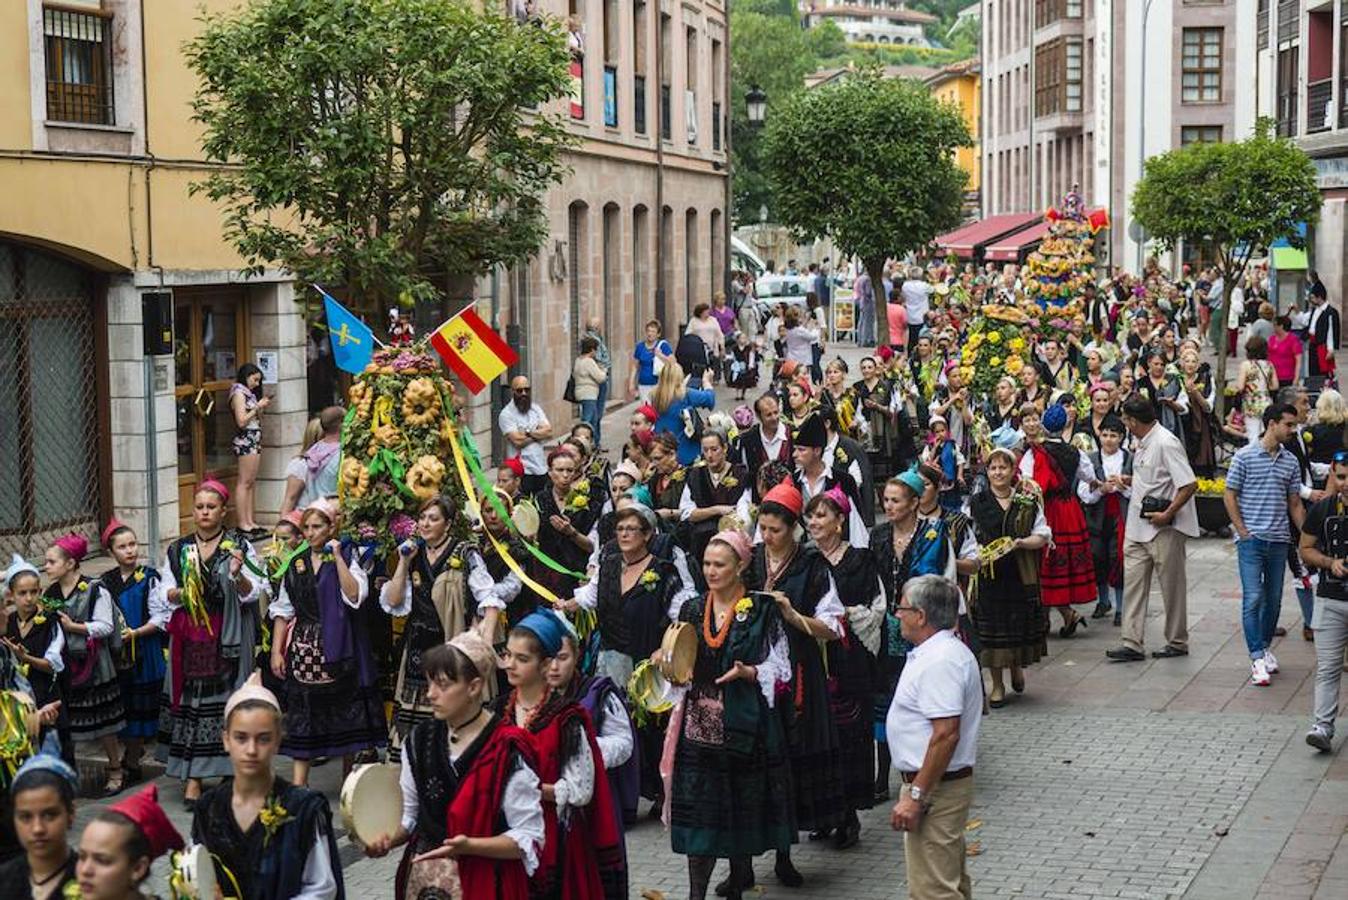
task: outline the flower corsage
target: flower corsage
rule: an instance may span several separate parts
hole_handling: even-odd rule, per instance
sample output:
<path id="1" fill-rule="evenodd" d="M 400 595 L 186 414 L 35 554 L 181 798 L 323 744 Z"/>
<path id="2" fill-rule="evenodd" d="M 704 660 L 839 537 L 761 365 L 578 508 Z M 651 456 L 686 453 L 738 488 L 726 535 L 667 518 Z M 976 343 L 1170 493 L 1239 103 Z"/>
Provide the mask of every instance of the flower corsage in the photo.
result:
<path id="1" fill-rule="evenodd" d="M 735 619 L 741 623 L 747 621 L 749 614 L 753 609 L 753 601 L 750 597 L 746 596 L 737 601 L 734 607 Z"/>
<path id="2" fill-rule="evenodd" d="M 293 818 L 289 812 L 280 803 L 276 796 L 271 796 L 259 813 L 259 819 L 264 829 L 264 846 L 275 834 L 278 829 Z"/>
<path id="3" fill-rule="evenodd" d="M 642 573 L 639 579 L 639 583 L 649 591 L 654 591 L 659 583 L 660 579 L 659 575 L 652 569 L 648 569 Z"/>

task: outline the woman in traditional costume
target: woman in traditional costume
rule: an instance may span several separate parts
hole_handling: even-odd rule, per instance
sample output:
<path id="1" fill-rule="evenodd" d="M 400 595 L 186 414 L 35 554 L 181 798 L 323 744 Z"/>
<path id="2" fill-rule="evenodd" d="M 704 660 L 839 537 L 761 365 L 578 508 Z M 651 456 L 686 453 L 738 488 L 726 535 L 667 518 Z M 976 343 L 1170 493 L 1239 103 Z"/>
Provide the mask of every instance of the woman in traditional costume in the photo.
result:
<path id="1" fill-rule="evenodd" d="M 838 498 L 827 493 L 810 501 L 805 521 L 812 541 L 832 579 L 832 589 L 846 613 L 840 619 L 840 639 L 826 642 L 827 680 L 830 711 L 837 739 L 836 766 L 841 776 L 841 797 L 847 820 L 834 832 L 834 848 L 843 850 L 858 843 L 860 827 L 856 812 L 873 806 L 874 786 L 871 776 L 873 762 L 871 714 L 876 673 L 875 654 L 880 648 L 885 611 L 885 595 L 871 550 L 852 546 L 844 538 L 843 529 L 847 519 Z"/>
<path id="2" fill-rule="evenodd" d="M 59 621 L 64 637 L 63 707 L 73 741 L 98 741 L 108 760 L 104 796 L 113 796 L 122 790 L 124 782 L 118 736 L 125 724 L 125 713 L 113 653 L 121 647 L 122 636 L 114 627 L 114 601 L 101 582 L 81 576 L 79 564 L 88 551 L 88 542 L 74 533 L 58 538 L 45 554 L 45 571 L 51 582 L 43 593 L 42 605 Z"/>
<path id="3" fill-rule="evenodd" d="M 720 520 L 726 516 L 734 516 L 739 519 L 741 528 L 748 527 L 750 489 L 749 480 L 745 468 L 729 460 L 729 440 L 725 432 L 714 428 L 708 428 L 701 437 L 702 460 L 687 469 L 679 505 L 680 519 L 687 531 L 685 538 L 689 553 L 699 560 L 708 541 L 720 528 Z"/>
<path id="4" fill-rule="evenodd" d="M 985 548 L 1009 544 L 1007 551 L 981 567 L 971 601 L 971 616 L 979 638 L 981 666 L 990 669 L 992 685 L 988 703 L 999 708 L 1005 703 L 1004 669 L 1010 668 L 1012 689 L 1019 694 L 1025 689 L 1023 667 L 1039 660 L 1047 653 L 1048 612 L 1040 602 L 1040 556 L 1053 535 L 1034 488 L 1014 485 L 1016 459 L 1012 452 L 1001 447 L 990 451 L 988 462 L 989 487 L 971 497 L 971 512 L 978 541 Z"/>
<path id="5" fill-rule="evenodd" d="M 890 703 L 910 646 L 901 636 L 895 607 L 900 603 L 902 586 L 910 577 L 932 573 L 954 579 L 956 570 L 955 553 L 948 524 L 944 518 L 919 519 L 919 504 L 926 487 L 922 477 L 912 471 L 904 471 L 887 482 L 881 499 L 886 520 L 872 529 L 869 544 L 886 598 L 886 614 L 877 659 L 873 714 L 874 739 L 876 746 L 876 770 L 873 796 L 876 803 L 888 798 L 890 758 L 884 725 Z"/>
<path id="6" fill-rule="evenodd" d="M 1043 511 L 1053 538 L 1040 563 L 1040 599 L 1044 606 L 1058 609 L 1063 622 L 1058 636 L 1070 639 L 1079 627 L 1086 627 L 1086 618 L 1071 608 L 1077 604 L 1094 603 L 1098 599 L 1094 567 L 1082 504 L 1089 497 L 1090 485 L 1095 479 L 1092 463 L 1079 449 L 1060 439 L 1068 417 L 1064 406 L 1054 403 L 1045 410 L 1040 423 L 1047 436 L 1042 442 L 1032 443 L 1020 460 L 1019 467 L 1021 477 L 1037 483 L 1043 495 Z"/>
<path id="7" fill-rule="evenodd" d="M 6 854 L 0 868 L 0 896 L 10 900 L 46 900 L 63 897 L 66 886 L 74 882 L 77 856 L 68 844 L 69 835 L 74 823 L 74 798 L 79 786 L 79 776 L 74 768 L 54 754 L 44 751 L 29 757 L 18 769 L 6 790 L 6 802 L 0 805 L 6 820 L 0 831 L 17 836 L 17 855 Z"/>
<path id="8" fill-rule="evenodd" d="M 290 783 L 274 774 L 274 759 L 283 743 L 281 708 L 274 694 L 262 686 L 257 674 L 227 699 L 223 720 L 224 741 L 233 775 L 204 793 L 196 807 L 191 830 L 193 842 L 205 846 L 215 861 L 216 882 L 226 900 L 333 900 L 344 896 L 343 879 L 329 803 L 323 793 Z"/>
<path id="9" fill-rule="evenodd" d="M 102 541 L 118 565 L 105 573 L 100 580 L 117 604 L 124 622 L 118 679 L 127 721 L 121 735 L 124 746 L 122 769 L 126 782 L 134 784 L 143 780 L 142 760 L 145 742 L 154 738 L 157 732 L 166 669 L 163 631 L 169 623 L 168 605 L 157 594 L 162 591 L 162 581 L 154 568 L 140 564 L 138 537 L 131 529 L 114 518 L 103 531 Z"/>
<path id="10" fill-rule="evenodd" d="M 767 595 L 749 592 L 743 576 L 752 556 L 749 539 L 738 530 L 718 533 L 709 544 L 702 563 L 708 594 L 684 604 L 679 619 L 698 628 L 698 652 L 690 685 L 669 689 L 676 706 L 667 734 L 661 769 L 670 773 L 668 816 L 673 851 L 688 857 L 691 900 L 704 900 L 717 859 L 729 857 L 732 871 L 725 896 L 738 900 L 752 879 L 751 857 L 766 851 L 788 851 L 794 834 L 788 753 L 780 715 L 774 708 L 780 686 L 790 681 L 790 653 L 780 603 Z"/>
<path id="11" fill-rule="evenodd" d="M 596 674 L 624 687 L 629 683 L 636 663 L 649 658 L 661 645 L 663 635 L 685 601 L 694 595 L 680 574 L 675 560 L 656 551 L 660 540 L 653 511 L 628 500 L 615 515 L 615 543 L 601 551 L 596 576 L 578 589 L 573 599 L 563 605 L 569 610 L 584 608 L 596 612 L 599 647 Z M 667 715 L 649 715 L 638 731 L 640 747 L 641 795 L 660 805 L 664 793 L 657 768 Z"/>
<path id="12" fill-rule="evenodd" d="M 1123 593 L 1123 548 L 1131 486 L 1133 462 L 1132 454 L 1121 445 L 1128 432 L 1119 417 L 1109 416 L 1099 429 L 1100 447 L 1090 455 L 1097 479 L 1085 508 L 1097 581 L 1098 601 L 1091 619 L 1104 618 L 1113 612 L 1114 624 L 1121 625 Z"/>
<path id="13" fill-rule="evenodd" d="M 860 361 L 861 378 L 850 388 L 856 401 L 860 438 L 870 459 L 873 477 L 882 483 L 893 473 L 898 454 L 899 428 L 898 414 L 893 405 L 895 388 L 875 358 L 867 356 Z"/>
<path id="14" fill-rule="evenodd" d="M 80 840 L 76 873 L 79 892 L 70 895 L 86 900 L 155 900 L 141 890 L 155 860 L 166 853 L 183 849 L 183 840 L 158 803 L 156 785 L 150 784 L 138 793 L 98 813 L 85 827 Z"/>
<path id="15" fill-rule="evenodd" d="M 480 551 L 473 544 L 452 545 L 451 523 L 460 512 L 444 496 L 436 495 L 422 504 L 417 518 L 418 537 L 404 542 L 399 548 L 399 560 L 392 576 L 380 592 L 381 609 L 393 616 L 408 617 L 403 631 L 401 655 L 396 683 L 390 758 L 396 761 L 401 744 L 415 724 L 430 719 L 433 713 L 427 700 L 421 655 L 473 625 L 475 612 L 479 615 L 491 606 L 503 610 L 519 591 L 518 579 L 513 576 L 496 581 Z"/>
<path id="16" fill-rule="evenodd" d="M 355 616 L 368 595 L 368 578 L 357 558 L 357 551 L 336 539 L 340 515 L 335 501 L 323 497 L 306 507 L 302 520 L 308 550 L 293 560 L 281 580 L 279 592 L 267 611 L 274 623 L 271 659 L 272 674 L 283 679 L 287 728 L 280 751 L 294 760 L 294 783 L 306 788 L 311 760 L 318 757 L 342 757 L 344 773 L 350 770 L 354 754 L 386 746 L 388 733 L 370 641 Z"/>
<path id="17" fill-rule="evenodd" d="M 783 722 L 793 780 L 794 830 L 810 831 L 813 839 L 822 839 L 848 826 L 850 810 L 844 793 L 839 742 L 829 704 L 829 691 L 822 642 L 835 641 L 842 633 L 843 610 L 830 579 L 826 563 L 814 547 L 800 544 L 794 535 L 802 519 L 802 497 L 792 482 L 782 483 L 766 492 L 757 523 L 762 540 L 753 549 L 745 580 L 779 605 L 782 618 L 791 625 L 786 629 L 791 667 L 789 700 L 775 709 Z M 789 887 L 801 886 L 803 878 L 792 862 L 789 849 L 778 849 L 774 869 L 779 881 Z M 743 892 L 755 884 L 751 868 L 746 883 L 741 877 L 737 888 Z M 838 490 L 831 501 L 836 505 L 842 494 Z"/>
<path id="18" fill-rule="evenodd" d="M 549 609 L 539 609 L 513 628 L 508 641 L 505 666 L 511 690 L 502 703 L 502 718 L 528 732 L 539 767 L 546 837 L 539 866 L 531 879 L 530 897 L 545 900 L 626 900 L 627 880 L 621 833 L 606 778 L 595 778 L 602 759 L 591 719 L 577 703 L 550 690 L 546 673 L 560 650 L 567 626 L 558 614 Z"/>
<path id="19" fill-rule="evenodd" d="M 571 447 L 565 445 L 554 448 L 548 455 L 548 487 L 536 496 L 540 525 L 537 542 L 539 549 L 562 567 L 573 572 L 583 572 L 593 547 L 589 536 L 599 515 L 599 509 L 605 488 L 595 486 L 583 473 L 582 464 Z M 569 596 L 578 586 L 580 579 L 548 567 L 538 566 L 532 576 L 557 597 Z"/>
<path id="20" fill-rule="evenodd" d="M 401 765 L 402 816 L 398 830 L 366 845 L 366 855 L 379 858 L 398 846 L 407 845 L 396 875 L 396 900 L 439 900 L 451 897 L 467 900 L 528 900 L 529 879 L 537 869 L 545 837 L 542 796 L 528 734 L 483 706 L 487 687 L 495 682 L 497 660 L 492 647 L 476 630 L 468 630 L 421 656 L 433 718 L 416 724 L 406 739 Z"/>
<path id="21" fill-rule="evenodd" d="M 651 500 L 651 507 L 660 521 L 664 530 L 673 531 L 679 521 L 681 500 L 687 471 L 678 462 L 678 439 L 668 432 L 655 435 L 650 451 L 651 467 L 646 484 Z"/>
<path id="22" fill-rule="evenodd" d="M 190 810 L 202 792 L 201 778 L 227 776 L 232 769 L 221 741 L 223 711 L 230 694 L 246 680 L 253 668 L 258 627 L 257 601 L 266 593 L 266 579 L 251 573 L 262 570 L 261 563 L 243 535 L 223 525 L 229 493 L 223 484 L 210 478 L 199 484 L 193 503 L 194 532 L 171 543 L 160 571 L 169 612 L 169 670 L 165 685 L 166 703 L 162 704 L 156 754 L 165 763 L 167 776 L 186 780 L 184 803 Z"/>

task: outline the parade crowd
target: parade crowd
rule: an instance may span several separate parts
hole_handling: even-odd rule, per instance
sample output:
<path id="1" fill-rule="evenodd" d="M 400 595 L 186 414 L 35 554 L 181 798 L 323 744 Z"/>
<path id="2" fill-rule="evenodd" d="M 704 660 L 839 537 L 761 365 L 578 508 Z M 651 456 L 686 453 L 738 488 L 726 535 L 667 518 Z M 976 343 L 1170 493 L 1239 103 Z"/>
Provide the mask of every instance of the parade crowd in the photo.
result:
<path id="1" fill-rule="evenodd" d="M 687 857 L 690 898 L 741 897 L 757 883 L 752 858 L 774 851 L 773 877 L 788 888 L 804 883 L 791 849 L 802 838 L 845 852 L 860 841 L 859 811 L 888 803 L 892 828 L 902 832 L 911 898 L 971 897 L 963 834 L 974 792 L 979 722 L 1033 689 L 1032 667 L 1059 641 L 1092 627 L 1119 630 L 1110 660 L 1141 661 L 1152 576 L 1164 602 L 1162 659 L 1187 656 L 1185 544 L 1201 534 L 1196 495 L 1217 497 L 1237 537 L 1253 685 L 1269 684 L 1284 571 L 1290 571 L 1319 660 L 1313 747 L 1329 749 L 1348 624 L 1346 405 L 1332 385 L 1339 321 L 1316 279 L 1300 322 L 1274 314 L 1261 269 L 1229 293 L 1212 270 L 1083 280 L 1054 269 L 1069 295 L 1046 299 L 1034 268 L 993 271 L 936 261 L 855 286 L 862 317 L 884 303 L 890 335 L 852 370 L 827 342 L 826 299 L 779 307 L 764 323 L 742 314 L 744 296 L 697 308 L 687 333 L 671 344 L 654 321 L 633 351 L 635 408 L 627 435 L 600 435 L 612 358 L 597 321 L 587 330 L 572 378 L 581 421 L 558 429 L 519 376 L 497 424 L 507 448 L 469 539 L 454 538 L 466 510 L 439 493 L 421 504 L 414 532 L 385 560 L 344 539 L 334 480 L 342 410 L 323 411 L 296 466 L 285 513 L 265 547 L 226 523 L 231 491 L 208 479 L 193 497 L 193 529 L 148 565 L 132 530 L 114 520 L 100 536 L 116 565 L 98 579 L 80 573 L 89 548 L 78 535 L 57 538 L 38 567 L 16 557 L 6 574 L 0 688 L 32 699 L 5 711 L 41 721 L 38 753 L 5 755 L 0 890 L 4 897 L 135 897 L 154 857 L 184 847 L 149 787 L 105 810 L 74 841 L 75 743 L 96 743 L 107 758 L 105 797 L 137 783 L 150 744 L 194 813 L 190 840 L 209 849 L 222 897 L 344 897 L 332 809 L 308 784 L 312 765 L 388 760 L 400 767 L 398 827 L 363 843 L 368 856 L 398 853 L 397 898 L 628 898 L 625 833 L 647 816 L 665 821 L 673 852 Z M 1211 350 L 1228 340 L 1236 362 L 1220 418 Z M 714 411 L 725 390 L 745 399 L 731 411 Z M 274 774 L 277 754 L 294 761 L 291 780 Z"/>

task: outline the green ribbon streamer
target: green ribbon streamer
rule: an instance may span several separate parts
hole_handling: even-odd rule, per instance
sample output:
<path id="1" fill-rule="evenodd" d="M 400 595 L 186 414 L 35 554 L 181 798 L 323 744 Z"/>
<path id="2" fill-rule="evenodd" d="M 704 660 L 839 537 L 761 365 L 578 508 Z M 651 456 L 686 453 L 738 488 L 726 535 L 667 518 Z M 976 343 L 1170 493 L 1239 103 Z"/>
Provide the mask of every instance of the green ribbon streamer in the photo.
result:
<path id="1" fill-rule="evenodd" d="M 399 459 L 388 447 L 380 449 L 370 463 L 367 470 L 372 478 L 386 473 L 400 493 L 409 498 L 414 500 L 418 499 L 406 484 L 405 477 L 405 468 Z"/>
<path id="2" fill-rule="evenodd" d="M 267 580 L 282 578 L 292 563 L 296 558 L 310 550 L 309 544 L 302 540 L 300 544 L 285 557 L 276 573 L 272 575 L 255 565 L 246 554 L 244 558 L 244 565 L 255 574 Z"/>
<path id="3" fill-rule="evenodd" d="M 584 581 L 588 576 L 583 573 L 572 571 L 554 560 L 522 535 L 486 477 L 481 467 L 479 456 L 466 428 L 459 428 L 460 447 L 463 449 L 468 467 L 480 491 L 512 533 L 519 538 L 524 547 L 540 562 L 555 572 Z"/>

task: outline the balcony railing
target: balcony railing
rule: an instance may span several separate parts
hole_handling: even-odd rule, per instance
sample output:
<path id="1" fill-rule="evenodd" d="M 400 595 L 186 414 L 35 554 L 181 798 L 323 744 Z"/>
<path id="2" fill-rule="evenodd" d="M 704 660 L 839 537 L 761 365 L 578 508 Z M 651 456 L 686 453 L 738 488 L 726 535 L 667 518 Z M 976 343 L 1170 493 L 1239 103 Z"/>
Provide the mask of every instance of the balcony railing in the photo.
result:
<path id="1" fill-rule="evenodd" d="M 1332 126 L 1332 98 L 1333 78 L 1328 78 L 1313 82 L 1308 85 L 1307 96 L 1306 129 L 1309 134 L 1327 130 Z"/>

